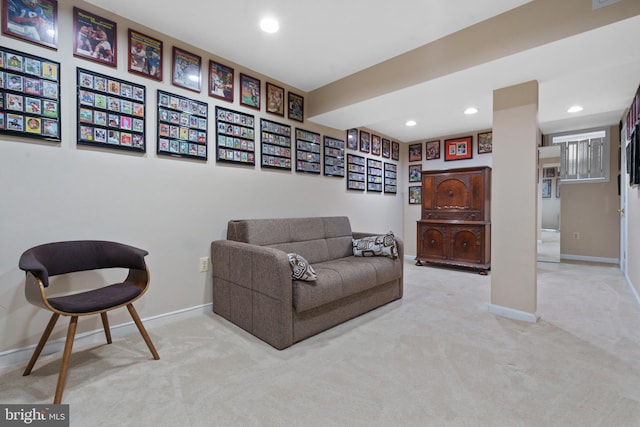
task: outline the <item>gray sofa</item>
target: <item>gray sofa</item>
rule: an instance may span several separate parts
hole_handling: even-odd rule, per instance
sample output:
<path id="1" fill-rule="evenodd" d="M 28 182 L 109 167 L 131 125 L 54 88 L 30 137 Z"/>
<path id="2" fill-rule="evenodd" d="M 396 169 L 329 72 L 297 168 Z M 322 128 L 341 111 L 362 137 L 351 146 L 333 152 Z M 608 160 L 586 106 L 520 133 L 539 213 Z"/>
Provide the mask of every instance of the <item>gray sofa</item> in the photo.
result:
<path id="1" fill-rule="evenodd" d="M 363 257 L 353 256 L 352 239 L 375 234 L 352 232 L 348 217 L 312 217 L 306 218 L 253 219 L 228 221 L 227 240 L 212 241 L 211 250 L 213 285 L 213 311 L 228 320 L 278 349 L 284 349 L 297 342 L 387 303 L 401 298 L 403 293 L 403 242 L 396 237 L 398 256 L 395 260 L 386 256 Z M 296 253 L 306 258 L 318 275 L 315 282 L 294 280 L 287 253 Z"/>

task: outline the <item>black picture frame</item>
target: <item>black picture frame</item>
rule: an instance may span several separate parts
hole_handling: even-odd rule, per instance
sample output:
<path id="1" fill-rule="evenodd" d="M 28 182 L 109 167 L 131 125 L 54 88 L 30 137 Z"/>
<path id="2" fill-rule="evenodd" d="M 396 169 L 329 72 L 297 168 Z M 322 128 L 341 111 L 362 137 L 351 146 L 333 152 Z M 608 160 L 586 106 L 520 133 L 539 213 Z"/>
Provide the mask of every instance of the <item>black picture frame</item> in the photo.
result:
<path id="1" fill-rule="evenodd" d="M 157 155 L 178 158 L 185 158 L 202 161 L 207 161 L 208 157 L 208 103 L 157 89 Z"/>
<path id="2" fill-rule="evenodd" d="M 0 134 L 37 139 L 53 142 L 60 142 L 62 133 L 61 128 L 62 123 L 61 112 L 61 90 L 60 86 L 61 66 L 59 62 L 0 46 Z"/>
<path id="3" fill-rule="evenodd" d="M 77 140 L 78 145 L 97 147 L 116 150 L 123 150 L 142 153 L 146 152 L 146 106 L 146 86 L 94 72 L 86 69 L 77 68 L 77 94 L 78 108 L 77 121 L 78 127 Z"/>

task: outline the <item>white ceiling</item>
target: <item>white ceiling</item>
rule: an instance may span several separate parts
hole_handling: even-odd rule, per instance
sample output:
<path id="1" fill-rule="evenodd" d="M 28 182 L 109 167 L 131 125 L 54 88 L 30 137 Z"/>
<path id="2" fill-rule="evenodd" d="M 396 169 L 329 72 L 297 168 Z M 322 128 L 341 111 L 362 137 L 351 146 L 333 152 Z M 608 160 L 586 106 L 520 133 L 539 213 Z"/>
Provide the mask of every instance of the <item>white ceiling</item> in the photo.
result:
<path id="1" fill-rule="evenodd" d="M 308 92 L 474 24 L 529 2 L 525 0 L 386 0 L 236 0 L 223 2 L 206 0 L 87 0 L 88 2 L 289 85 Z M 640 80 L 640 15 L 630 19 L 503 58 L 312 118 L 316 122 L 336 128 L 366 127 L 404 142 L 491 128 L 493 90 L 536 79 L 540 87 L 539 124 L 544 134 L 617 123 L 630 103 Z M 258 20 L 267 14 L 280 20 L 280 32 L 269 36 L 258 29 Z M 571 116 L 566 110 L 573 104 L 584 105 L 583 112 Z M 461 113 L 469 105 L 477 106 L 480 113 L 467 117 Z M 411 118 L 419 123 L 410 129 L 403 124 Z"/>

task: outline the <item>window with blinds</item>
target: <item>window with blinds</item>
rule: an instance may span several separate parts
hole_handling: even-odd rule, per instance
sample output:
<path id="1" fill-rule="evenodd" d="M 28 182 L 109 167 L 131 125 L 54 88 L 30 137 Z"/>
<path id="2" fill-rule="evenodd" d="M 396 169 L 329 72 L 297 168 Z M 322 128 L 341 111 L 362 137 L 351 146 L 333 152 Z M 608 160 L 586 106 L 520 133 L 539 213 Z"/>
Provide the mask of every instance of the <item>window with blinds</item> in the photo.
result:
<path id="1" fill-rule="evenodd" d="M 601 182 L 609 180 L 609 137 L 606 129 L 578 134 L 555 136 L 551 138 L 553 144 L 561 145 L 561 158 L 560 177 L 562 181 L 570 182 L 574 181 L 589 182 Z"/>

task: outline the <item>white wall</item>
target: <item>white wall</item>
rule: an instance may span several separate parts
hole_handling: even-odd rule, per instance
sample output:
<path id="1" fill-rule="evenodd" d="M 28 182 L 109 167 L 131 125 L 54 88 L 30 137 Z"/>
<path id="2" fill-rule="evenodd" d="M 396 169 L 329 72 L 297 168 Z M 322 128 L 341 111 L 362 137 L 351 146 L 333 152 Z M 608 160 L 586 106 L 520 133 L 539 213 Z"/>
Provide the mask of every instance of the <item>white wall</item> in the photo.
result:
<path id="1" fill-rule="evenodd" d="M 209 256 L 210 241 L 225 238 L 229 219 L 266 217 L 291 217 L 325 215 L 349 215 L 354 231 L 386 232 L 392 230 L 399 236 L 403 235 L 402 213 L 405 185 L 400 177 L 397 195 L 347 191 L 345 179 L 216 163 L 213 146 L 215 128 L 214 113 L 216 105 L 254 114 L 257 122 L 263 117 L 344 139 L 345 131 L 318 127 L 311 123 L 288 122 L 276 116 L 240 108 L 237 99 L 233 105 L 207 96 L 206 79 L 200 95 L 170 85 L 170 54 L 172 45 L 180 43 L 120 18 L 94 11 L 118 23 L 118 68 L 114 69 L 73 57 L 70 31 L 61 31 L 58 52 L 0 36 L 0 45 L 61 62 L 62 75 L 61 86 L 62 142 L 58 144 L 0 135 L 0 307 L 0 352 L 36 343 L 46 324 L 50 313 L 27 304 L 23 292 L 24 273 L 18 269 L 18 259 L 24 250 L 41 243 L 74 239 L 101 239 L 118 241 L 147 249 L 152 283 L 149 291 L 136 305 L 143 318 L 210 303 L 212 295 L 209 273 L 199 273 L 199 257 Z M 76 66 L 145 85 L 147 89 L 146 153 L 142 155 L 76 146 Z M 201 162 L 156 156 L 156 92 L 158 88 L 202 101 L 209 104 L 209 161 Z M 128 26 L 164 41 L 164 83 L 157 82 L 127 73 L 126 43 Z M 61 29 L 71 27 L 71 2 L 59 2 L 59 24 Z M 78 332 L 100 328 L 98 319 L 82 319 Z M 121 274 L 104 273 L 85 276 L 103 281 L 121 279 Z M 111 319 L 112 325 L 130 321 L 125 309 Z M 60 321 L 52 337 L 60 337 L 66 329 L 67 321 Z M 203 64 L 207 64 L 212 54 L 183 46 L 203 57 Z M 250 70 L 251 74 L 262 79 L 279 83 Z M 236 65 L 236 86 L 239 72 L 244 70 Z"/>

